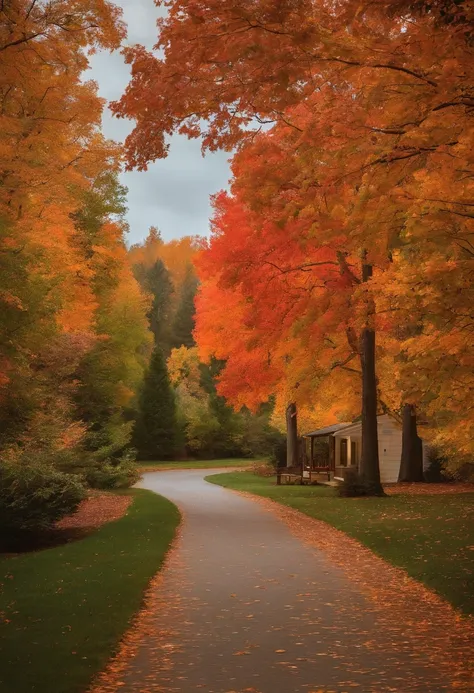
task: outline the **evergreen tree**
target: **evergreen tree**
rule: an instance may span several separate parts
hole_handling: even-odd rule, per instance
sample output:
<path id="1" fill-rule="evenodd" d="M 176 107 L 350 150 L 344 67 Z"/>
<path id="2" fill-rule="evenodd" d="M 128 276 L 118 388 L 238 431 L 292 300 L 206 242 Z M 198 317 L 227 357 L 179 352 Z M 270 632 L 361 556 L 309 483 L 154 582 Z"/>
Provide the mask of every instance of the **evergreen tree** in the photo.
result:
<path id="1" fill-rule="evenodd" d="M 134 274 L 144 291 L 152 296 L 152 303 L 151 308 L 147 315 L 149 322 L 150 329 L 154 336 L 155 345 L 161 348 L 164 354 L 168 355 L 171 348 L 171 301 L 174 290 L 173 284 L 168 270 L 161 259 L 158 259 L 149 269 L 142 264 L 134 265 Z"/>
<path id="2" fill-rule="evenodd" d="M 137 448 L 140 459 L 164 459 L 172 457 L 176 450 L 177 442 L 177 423 L 175 397 L 169 378 L 165 360 L 161 349 L 155 347 L 144 382 L 139 401 L 139 411 L 133 434 L 133 444 Z"/>
<path id="3" fill-rule="evenodd" d="M 193 334 L 195 323 L 195 309 L 194 300 L 196 295 L 198 284 L 198 280 L 195 274 L 193 267 L 189 265 L 182 285 L 180 301 L 176 313 L 173 325 L 173 344 L 176 349 L 182 346 L 189 348 L 195 345 Z"/>

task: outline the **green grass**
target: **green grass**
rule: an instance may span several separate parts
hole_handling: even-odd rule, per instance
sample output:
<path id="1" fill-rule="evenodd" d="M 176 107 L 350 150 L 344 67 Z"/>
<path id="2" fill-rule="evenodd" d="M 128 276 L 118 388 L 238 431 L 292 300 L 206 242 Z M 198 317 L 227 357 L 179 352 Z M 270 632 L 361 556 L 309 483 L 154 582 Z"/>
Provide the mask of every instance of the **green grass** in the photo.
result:
<path id="1" fill-rule="evenodd" d="M 274 479 L 261 478 L 247 472 L 239 472 L 207 476 L 208 481 L 230 488 L 246 491 L 272 499 L 332 525 L 358 540 L 386 560 L 405 569 L 412 577 L 424 583 L 466 614 L 474 614 L 474 493 L 425 496 L 398 495 L 381 498 L 344 499 L 336 496 L 334 489 L 322 486 L 276 486 Z"/>
<path id="2" fill-rule="evenodd" d="M 104 525 L 100 530 L 82 540 L 39 552 L 4 558 L 0 562 L 0 649 L 1 653 L 0 692 L 5 693 L 84 693 L 94 675 L 102 669 L 114 651 L 131 618 L 140 608 L 145 590 L 150 580 L 160 567 L 180 519 L 178 509 L 167 500 L 148 491 L 134 491 L 134 501 L 126 516 L 115 522 Z"/>
<path id="3" fill-rule="evenodd" d="M 250 467 L 257 460 L 245 458 L 231 458 L 231 459 L 178 461 L 152 461 L 141 462 L 137 463 L 140 470 L 150 471 L 157 470 L 173 470 L 180 469 L 184 470 L 189 469 L 208 469 L 234 467 Z"/>

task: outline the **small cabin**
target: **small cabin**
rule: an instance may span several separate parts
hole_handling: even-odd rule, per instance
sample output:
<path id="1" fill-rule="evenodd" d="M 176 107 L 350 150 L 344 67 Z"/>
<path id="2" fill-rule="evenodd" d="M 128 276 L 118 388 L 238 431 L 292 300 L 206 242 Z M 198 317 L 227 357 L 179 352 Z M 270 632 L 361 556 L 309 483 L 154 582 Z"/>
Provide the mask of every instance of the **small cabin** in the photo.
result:
<path id="1" fill-rule="evenodd" d="M 328 474 L 337 479 L 343 479 L 347 469 L 358 469 L 361 455 L 361 448 L 362 428 L 361 421 L 336 424 L 303 435 L 305 439 L 309 440 L 309 450 L 307 466 L 311 469 L 318 469 L 322 467 L 318 462 L 318 450 L 321 446 L 321 441 L 326 440 Z M 382 414 L 377 417 L 378 430 L 379 464 L 382 483 L 392 483 L 397 482 L 399 472 L 402 446 L 402 425 L 394 417 L 388 414 Z M 423 441 L 423 459 L 424 469 L 428 464 L 428 447 Z"/>

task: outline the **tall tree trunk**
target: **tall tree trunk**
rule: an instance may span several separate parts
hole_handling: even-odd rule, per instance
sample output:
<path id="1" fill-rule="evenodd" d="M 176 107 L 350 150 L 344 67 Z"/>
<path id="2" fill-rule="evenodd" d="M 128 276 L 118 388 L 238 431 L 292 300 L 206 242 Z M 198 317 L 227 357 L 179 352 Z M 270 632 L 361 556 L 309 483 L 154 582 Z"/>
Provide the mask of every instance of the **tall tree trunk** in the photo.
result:
<path id="1" fill-rule="evenodd" d="M 417 433 L 417 426 L 416 411 L 413 405 L 405 404 L 402 411 L 402 449 L 400 467 L 398 482 L 421 482 L 424 480 L 423 471 L 423 453 L 422 442 Z"/>
<path id="2" fill-rule="evenodd" d="M 360 465 L 360 476 L 368 487 L 370 495 L 383 495 L 383 490 L 380 479 L 377 419 L 377 386 L 375 364 L 375 331 L 367 324 L 361 335 L 361 352 L 360 356 L 362 376 L 362 445 Z M 362 266 L 362 281 L 367 282 L 372 275 L 372 266 L 364 262 Z M 368 308 L 368 318 L 373 314 L 374 308 L 369 301 Z"/>
<path id="3" fill-rule="evenodd" d="M 297 410 L 295 402 L 287 405 L 286 414 L 287 444 L 287 467 L 297 466 L 298 462 L 298 446 L 297 423 Z"/>

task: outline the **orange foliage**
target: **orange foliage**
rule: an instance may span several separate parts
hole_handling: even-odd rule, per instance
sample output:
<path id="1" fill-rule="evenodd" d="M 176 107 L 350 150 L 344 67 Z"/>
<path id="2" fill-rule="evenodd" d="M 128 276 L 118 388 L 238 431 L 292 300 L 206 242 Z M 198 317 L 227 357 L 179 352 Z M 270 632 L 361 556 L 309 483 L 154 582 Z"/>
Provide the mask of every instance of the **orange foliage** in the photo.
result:
<path id="1" fill-rule="evenodd" d="M 474 441 L 472 326 L 472 269 L 474 238 L 472 203 L 474 169 L 472 3 L 422 3 L 393 0 L 362 4 L 349 0 L 335 4 L 329 0 L 240 3 L 233 0 L 210 0 L 198 3 L 176 0 L 159 26 L 162 58 L 138 46 L 125 51 L 132 68 L 132 80 L 114 112 L 135 119 L 137 125 L 127 141 L 128 166 L 145 168 L 148 162 L 167 155 L 166 136 L 172 132 L 203 138 L 203 149 L 245 147 L 235 161 L 232 198 L 218 197 L 213 240 L 198 263 L 204 284 L 199 302 L 197 333 L 203 351 L 229 359 L 220 390 L 237 403 L 255 403 L 277 387 L 298 389 L 310 369 L 332 371 L 332 353 L 340 363 L 352 355 L 341 337 L 347 329 L 356 331 L 367 317 L 368 285 L 360 286 L 353 278 L 345 285 L 341 276 L 358 276 L 358 252 L 365 248 L 375 271 L 369 286 L 377 310 L 374 324 L 379 330 L 379 374 L 382 399 L 395 409 L 405 400 L 417 405 L 431 421 L 434 439 L 468 453 Z M 262 123 L 279 123 L 272 131 L 256 135 Z M 335 280 L 342 253 L 349 267 Z M 336 352 L 325 342 L 337 336 Z M 334 262 L 332 275 L 327 267 L 318 262 Z"/>
<path id="2" fill-rule="evenodd" d="M 67 331 L 84 331 L 90 327 L 96 304 L 90 288 L 91 270 L 75 246 L 75 229 L 71 214 L 77 203 L 78 192 L 89 188 L 99 173 L 107 167 L 118 168 L 120 156 L 117 146 L 105 141 L 99 131 L 103 102 L 97 95 L 94 83 L 81 81 L 81 73 L 88 66 L 84 49 L 97 47 L 118 48 L 125 31 L 119 20 L 120 10 L 104 0 L 90 0 L 80 3 L 64 0 L 50 4 L 19 1 L 3 5 L 0 15 L 0 93 L 3 97 L 0 115 L 0 141 L 2 185 L 0 191 L 0 215 L 15 223 L 20 246 L 25 243 L 34 248 L 39 260 L 36 271 L 46 273 L 60 288 L 62 309 L 57 313 L 58 326 Z"/>
<path id="3" fill-rule="evenodd" d="M 99 350 L 101 373 L 96 379 L 97 388 L 102 388 L 117 429 L 121 427 L 120 407 L 129 404 L 140 381 L 146 356 L 147 335 L 145 302 L 128 264 L 121 223 L 113 220 L 121 203 L 117 176 L 122 164 L 121 147 L 104 139 L 100 129 L 104 101 L 98 96 L 96 83 L 82 80 L 88 65 L 87 55 L 97 49 L 118 49 L 125 35 L 120 9 L 107 0 L 57 0 L 53 2 L 16 0 L 0 4 L 0 163 L 0 252 L 2 275 L 0 279 L 0 306 L 2 310 L 0 369 L 1 407 L 10 399 L 0 417 L 14 416 L 8 424 L 7 444 L 18 442 L 59 450 L 73 450 L 81 443 L 89 424 L 80 420 L 73 397 L 81 384 L 77 375 L 84 358 Z M 16 409 L 26 401 L 29 411 L 15 418 Z M 85 208 L 90 217 L 81 220 L 80 215 Z"/>
<path id="4" fill-rule="evenodd" d="M 186 274 L 187 268 L 192 265 L 196 254 L 203 244 L 203 240 L 197 236 L 188 236 L 178 239 L 173 239 L 166 242 L 162 240 L 160 233 L 155 227 L 151 227 L 148 237 L 143 244 L 137 244 L 131 247 L 129 254 L 131 265 L 142 265 L 147 268 L 152 267 L 160 258 L 163 262 L 170 273 L 176 291 L 178 292 L 182 285 Z"/>

